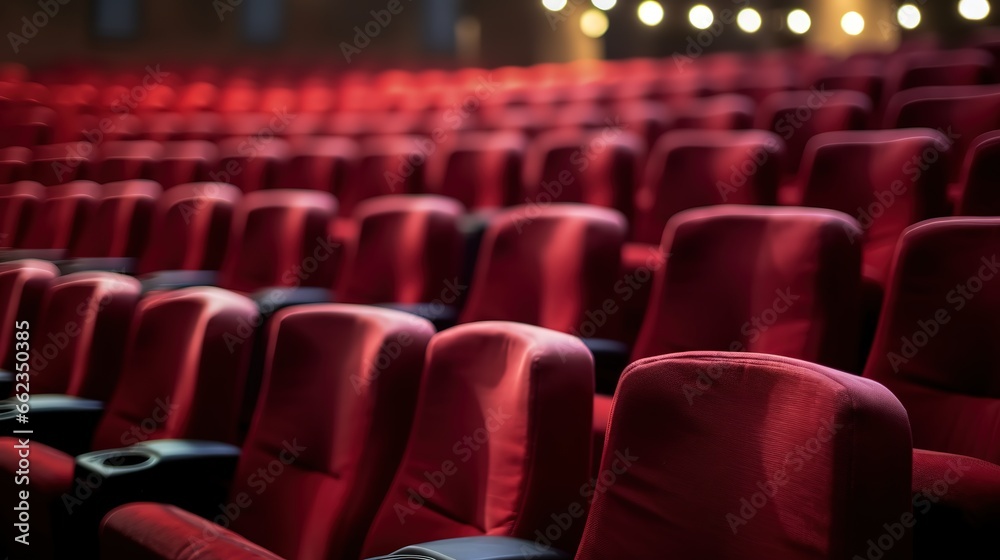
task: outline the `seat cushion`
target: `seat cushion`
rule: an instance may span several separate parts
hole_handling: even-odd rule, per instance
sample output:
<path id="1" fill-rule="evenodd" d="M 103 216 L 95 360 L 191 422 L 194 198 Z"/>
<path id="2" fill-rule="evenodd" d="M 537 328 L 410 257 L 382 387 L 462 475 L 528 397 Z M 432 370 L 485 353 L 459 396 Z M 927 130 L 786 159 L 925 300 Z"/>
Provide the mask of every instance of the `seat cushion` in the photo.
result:
<path id="1" fill-rule="evenodd" d="M 1000 525 L 1000 465 L 965 456 L 925 450 L 915 449 L 913 453 L 913 480 L 914 508 L 917 513 L 927 508 L 925 504 L 929 501 L 958 509 L 969 522 L 977 526 L 987 523 Z"/>

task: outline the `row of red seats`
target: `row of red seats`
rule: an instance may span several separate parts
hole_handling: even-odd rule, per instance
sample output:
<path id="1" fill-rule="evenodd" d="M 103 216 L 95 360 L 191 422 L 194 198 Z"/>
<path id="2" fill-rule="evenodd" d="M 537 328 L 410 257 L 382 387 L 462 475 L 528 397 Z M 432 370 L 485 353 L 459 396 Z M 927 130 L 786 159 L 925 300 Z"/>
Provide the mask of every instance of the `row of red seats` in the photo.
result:
<path id="1" fill-rule="evenodd" d="M 1000 511 L 1000 447 L 990 433 L 995 405 L 989 344 L 1000 314 L 999 261 L 1000 219 L 948 218 L 919 223 L 905 231 L 896 250 L 876 341 L 862 379 L 823 367 L 850 361 L 853 302 L 859 298 L 860 251 L 853 240 L 861 228 L 846 216 L 824 210 L 731 207 L 690 210 L 673 219 L 664 234 L 653 309 L 614 400 L 594 393 L 593 357 L 579 339 L 519 323 L 477 322 L 438 333 L 423 319 L 377 308 L 330 305 L 293 307 L 279 313 L 268 326 L 265 381 L 242 453 L 227 445 L 159 441 L 174 438 L 239 443 L 241 406 L 259 307 L 246 297 L 215 288 L 191 288 L 142 297 L 138 281 L 111 273 L 77 273 L 56 279 L 51 268 L 35 333 L 79 323 L 82 333 L 55 332 L 38 352 L 51 363 L 31 383 L 65 382 L 52 392 L 100 399 L 106 407 L 78 401 L 73 427 L 38 432 L 53 445 L 32 444 L 34 492 L 57 504 L 72 495 L 81 503 L 33 522 L 45 545 L 69 544 L 78 555 L 97 537 L 97 520 L 121 500 L 149 499 L 176 504 L 133 505 L 113 511 L 103 523 L 105 558 L 182 558 L 191 551 L 215 557 L 282 558 L 369 557 L 423 541 L 477 535 L 507 535 L 558 548 L 588 559 L 712 550 L 712 558 L 743 558 L 750 551 L 786 557 L 807 544 L 814 555 L 832 558 L 865 554 L 873 541 L 886 558 L 910 558 L 910 538 L 920 539 L 922 551 L 984 559 L 995 553 Z M 505 287 L 539 265 L 521 257 L 483 274 L 515 294 L 522 307 L 548 307 L 531 294 L 551 285 L 548 300 L 579 297 L 569 274 Z M 99 500 L 80 499 L 80 475 L 93 472 L 107 483 Z M 10 440 L 0 450 L 0 465 L 13 481 L 18 452 Z M 212 462 L 236 468 L 226 499 L 209 500 L 227 480 Z M 538 242 L 545 224 L 521 222 L 540 253 L 554 254 Z M 163 464 L 159 477 L 124 479 L 126 471 Z M 565 247 L 579 247 L 586 236 L 568 241 L 550 273 L 576 258 Z M 35 272 L 12 283 L 27 285 L 46 265 L 21 263 Z M 209 516 L 228 530 L 180 510 L 178 506 Z M 102 352 L 125 339 L 126 352 Z M 576 503 L 569 525 L 557 522 Z M 108 374 L 117 366 L 122 374 L 109 386 Z M 789 535 L 787 523 L 804 524 Z"/>

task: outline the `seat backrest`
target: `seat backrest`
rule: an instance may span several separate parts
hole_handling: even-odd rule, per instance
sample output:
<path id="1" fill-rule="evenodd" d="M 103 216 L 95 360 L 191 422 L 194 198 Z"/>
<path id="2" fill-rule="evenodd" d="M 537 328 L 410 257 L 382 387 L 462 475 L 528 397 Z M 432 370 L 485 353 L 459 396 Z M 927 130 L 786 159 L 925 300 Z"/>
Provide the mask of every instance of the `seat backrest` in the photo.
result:
<path id="1" fill-rule="evenodd" d="M 160 159 L 153 163 L 153 171 L 152 178 L 161 184 L 164 189 L 169 189 L 177 185 L 195 182 L 206 181 L 210 179 L 209 173 L 216 168 L 218 156 L 218 150 L 214 143 L 202 140 L 162 142 L 163 149 Z"/>
<path id="2" fill-rule="evenodd" d="M 0 184 L 10 183 L 16 181 L 26 179 L 26 170 L 32 158 L 32 152 L 28 147 L 12 146 L 13 147 L 0 148 Z"/>
<path id="3" fill-rule="evenodd" d="M 243 192 L 247 193 L 276 186 L 280 170 L 284 165 L 290 155 L 290 147 L 286 141 L 271 134 L 266 134 L 266 130 L 255 136 L 227 138 L 219 143 L 219 158 L 215 172 L 211 174 L 213 180 L 232 184 L 240 188 Z"/>
<path id="4" fill-rule="evenodd" d="M 527 152 L 524 168 L 524 190 L 519 202 L 523 203 L 576 202 L 617 209 L 626 216 L 630 215 L 635 188 L 640 172 L 639 166 L 645 156 L 641 138 L 627 132 L 620 124 L 597 131 L 566 129 L 544 133 L 535 138 Z"/>
<path id="5" fill-rule="evenodd" d="M 844 370 L 857 370 L 861 247 L 855 241 L 861 233 L 858 224 L 847 215 L 827 210 L 788 207 L 772 208 L 729 205 L 688 210 L 673 217 L 665 230 L 660 250 L 666 264 L 654 272 L 653 287 L 642 328 L 633 351 L 633 360 L 656 355 L 693 350 L 743 351 L 774 354 L 811 361 Z"/>
<path id="6" fill-rule="evenodd" d="M 19 181 L 14 183 L 0 184 L 0 247 L 19 247 L 24 240 L 32 221 L 36 216 L 45 197 L 45 189 L 38 183 L 31 181 Z"/>
<path id="7" fill-rule="evenodd" d="M 815 136 L 806 146 L 798 182 L 804 187 L 802 206 L 834 209 L 854 217 L 861 225 L 863 233 L 863 275 L 884 284 L 898 237 L 906 227 L 921 220 L 946 214 L 946 160 L 951 143 L 942 133 L 928 129 L 832 132 Z"/>
<path id="8" fill-rule="evenodd" d="M 362 142 L 356 172 L 340 197 L 342 215 L 350 215 L 360 201 L 380 195 L 395 194 L 415 194 L 423 191 L 425 168 L 427 158 L 435 152 L 438 146 L 432 139 L 422 136 L 410 135 L 373 136 Z"/>
<path id="9" fill-rule="evenodd" d="M 889 62 L 887 69 L 886 94 L 887 99 L 891 99 L 892 95 L 904 90 L 918 87 L 937 86 L 968 86 L 992 83 L 994 79 L 993 72 L 994 58 L 989 52 L 977 49 L 952 49 L 950 50 L 918 51 L 895 54 Z"/>
<path id="10" fill-rule="evenodd" d="M 36 146 L 33 150 L 33 158 L 26 179 L 33 180 L 47 186 L 57 185 L 78 180 L 89 179 L 96 150 L 95 146 L 88 142 L 80 141 L 65 143 Z"/>
<path id="11" fill-rule="evenodd" d="M 131 180 L 101 185 L 100 190 L 102 195 L 93 218 L 89 220 L 78 237 L 72 240 L 67 256 L 71 258 L 96 257 L 139 257 L 146 245 L 150 230 L 150 222 L 154 205 L 162 190 L 158 183 L 147 180 Z"/>
<path id="12" fill-rule="evenodd" d="M 784 154 L 784 145 L 780 137 L 771 132 L 755 131 L 676 131 L 664 134 L 653 148 L 647 162 L 643 180 L 636 193 L 635 204 L 636 218 L 632 236 L 637 242 L 658 243 L 668 219 L 678 212 L 695 207 L 722 204 L 775 204 Z"/>
<path id="13" fill-rule="evenodd" d="M 1000 435 L 997 431 L 997 411 L 1000 404 L 1000 359 L 993 350 L 995 339 L 992 335 L 1000 326 L 1000 218 L 956 218 L 928 220 L 908 228 L 900 239 L 874 343 L 865 370 L 865 376 L 884 384 L 898 396 L 909 412 L 915 446 L 924 449 L 969 455 L 1000 464 Z"/>
<path id="14" fill-rule="evenodd" d="M 32 249 L 57 249 L 68 248 L 88 226 L 95 216 L 102 192 L 98 184 L 88 181 L 75 181 L 68 183 L 44 188 L 45 198 L 25 235 L 21 248 Z"/>
<path id="15" fill-rule="evenodd" d="M 468 208 L 474 210 L 502 207 L 515 202 L 521 191 L 521 172 L 526 146 L 526 138 L 518 132 L 501 131 L 497 132 L 471 132 L 457 133 L 453 141 L 441 145 L 429 159 L 426 165 L 426 192 L 450 197 L 460 201 Z"/>
<path id="16" fill-rule="evenodd" d="M 688 352 L 644 359 L 630 365 L 624 373 L 613 402 L 597 489 L 576 560 L 608 560 L 626 558 L 710 558 L 720 560 L 763 558 L 840 560 L 866 556 L 873 540 L 891 539 L 889 550 L 878 549 L 883 560 L 911 559 L 913 535 L 897 521 L 911 511 L 911 442 L 905 410 L 887 389 L 871 381 L 803 361 L 769 355 L 715 352 Z M 887 533 L 887 525 L 900 524 L 899 533 Z"/>
<path id="17" fill-rule="evenodd" d="M 94 164 L 95 168 L 94 178 L 99 182 L 106 183 L 139 179 L 153 179 L 155 165 L 163 153 L 162 143 L 146 140 L 120 141 L 107 142 L 99 147 L 99 154 L 98 161 Z"/>
<path id="18" fill-rule="evenodd" d="M 349 303 L 417 303 L 441 300 L 443 294 L 450 294 L 451 286 L 458 287 L 463 241 L 458 222 L 464 211 L 462 205 L 453 199 L 431 195 L 392 195 L 369 199 L 356 206 L 354 218 L 359 225 L 359 234 L 345 256 L 345 265 L 337 292 L 338 301 Z"/>
<path id="19" fill-rule="evenodd" d="M 56 266 L 49 262 L 35 259 L 25 259 L 0 264 L 0 328 L 0 367 L 13 372 L 16 352 L 15 344 L 16 340 L 14 336 L 16 323 L 27 321 L 30 327 L 34 326 L 44 293 L 50 282 L 60 274 Z"/>
<path id="20" fill-rule="evenodd" d="M 294 307 L 279 312 L 271 321 L 265 377 L 253 424 L 244 446 L 231 495 L 250 494 L 254 501 L 233 520 L 232 528 L 282 557 L 303 559 L 357 558 L 367 529 L 389 487 L 404 450 L 417 399 L 426 347 L 435 331 L 428 321 L 401 312 L 339 303 Z M 273 486 L 262 493 L 254 473 L 282 464 L 283 475 L 273 478 Z"/>
<path id="21" fill-rule="evenodd" d="M 815 135 L 826 132 L 849 130 L 862 130 L 867 127 L 873 110 L 871 101 L 863 93 L 847 90 L 827 90 L 815 88 L 807 91 L 791 91 L 772 94 L 763 101 L 757 110 L 755 128 L 776 132 L 785 141 L 787 156 L 784 160 L 784 171 L 786 175 L 794 175 L 797 171 L 807 142 Z"/>
<path id="22" fill-rule="evenodd" d="M 593 395 L 593 361 L 588 350 L 574 337 L 527 325 L 510 323 L 488 322 L 453 327 L 435 336 L 430 345 L 420 395 L 408 445 L 396 476 L 366 537 L 362 558 L 385 554 L 412 543 L 462 536 L 495 535 L 534 539 L 536 531 L 545 532 L 553 522 L 553 513 L 586 509 L 586 498 L 580 494 L 588 475 L 589 430 Z M 583 524 L 563 528 L 555 547 L 573 551 Z"/>
<path id="23" fill-rule="evenodd" d="M 695 98 L 679 104 L 676 108 L 675 128 L 709 130 L 737 130 L 751 128 L 755 109 L 755 102 L 749 97 L 737 94 L 722 94 L 703 98 Z"/>
<path id="24" fill-rule="evenodd" d="M 960 200 L 955 214 L 965 216 L 1000 216 L 1000 189 L 998 183 L 1000 176 L 1000 131 L 992 131 L 981 135 L 972 142 L 966 154 L 959 182 L 961 189 Z"/>
<path id="25" fill-rule="evenodd" d="M 140 283 L 132 277 L 105 272 L 81 272 L 59 277 L 52 280 L 43 298 L 37 326 L 32 325 L 35 336 L 31 355 L 32 392 L 37 394 L 56 393 L 106 401 L 113 390 L 122 367 L 122 342 L 127 339 L 131 320 L 140 296 Z"/>
<path id="26" fill-rule="evenodd" d="M 94 435 L 91 448 L 95 450 L 119 447 L 153 439 L 195 439 L 236 443 L 237 425 L 250 354 L 251 343 L 235 343 L 234 338 L 258 321 L 257 305 L 248 298 L 216 287 L 194 287 L 146 296 L 137 307 L 130 336 L 127 340 L 121 376 Z"/>
<path id="27" fill-rule="evenodd" d="M 267 287 L 291 287 L 306 286 L 331 288 L 337 247 L 330 242 L 327 229 L 337 210 L 337 199 L 331 194 L 320 191 L 281 189 L 248 193 L 236 205 L 232 223 L 229 243 L 219 276 L 219 286 L 238 291 L 248 292 Z"/>
<path id="28" fill-rule="evenodd" d="M 953 146 L 949 162 L 952 180 L 957 179 L 961 168 L 963 158 L 969 146 L 974 139 L 985 132 L 1000 129 L 1000 85 L 983 86 L 923 87 L 905 90 L 890 98 L 885 114 L 883 128 L 896 128 L 922 127 L 935 129 L 945 134 Z"/>
<path id="29" fill-rule="evenodd" d="M 349 180 L 358 156 L 358 145 L 349 138 L 332 136 L 326 137 L 318 136 L 301 138 L 292 144 L 292 155 L 278 173 L 277 186 L 283 188 L 310 189 L 328 192 L 339 195 Z"/>
<path id="30" fill-rule="evenodd" d="M 217 270 L 221 265 L 228 242 L 234 207 L 240 200 L 241 192 L 235 186 L 223 183 L 191 183 L 175 186 L 162 194 L 156 202 L 152 213 L 149 242 L 137 266 L 138 274 L 169 270 Z"/>
<path id="31" fill-rule="evenodd" d="M 548 206 L 524 205 L 509 209 L 495 216 L 485 232 L 480 248 L 468 299 L 460 317 L 460 323 L 488 320 L 516 321 L 588 337 L 601 336 L 597 333 L 614 332 L 614 324 L 620 314 L 609 314 L 604 309 L 606 301 L 614 301 L 613 286 L 619 274 L 621 248 L 624 242 L 626 223 L 621 214 L 613 210 L 573 204 L 553 204 Z M 603 316 L 603 320 L 593 321 L 587 312 Z"/>

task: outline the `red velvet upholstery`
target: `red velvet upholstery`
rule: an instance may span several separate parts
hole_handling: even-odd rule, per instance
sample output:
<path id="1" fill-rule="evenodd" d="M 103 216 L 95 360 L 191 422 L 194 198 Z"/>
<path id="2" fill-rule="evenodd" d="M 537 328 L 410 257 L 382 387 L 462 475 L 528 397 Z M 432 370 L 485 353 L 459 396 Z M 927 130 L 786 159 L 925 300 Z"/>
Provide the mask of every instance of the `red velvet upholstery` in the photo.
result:
<path id="1" fill-rule="evenodd" d="M 888 104 L 884 118 L 884 128 L 899 128 L 920 127 L 933 128 L 945 133 L 954 144 L 949 162 L 952 181 L 958 178 L 964 156 L 973 140 L 981 134 L 993 130 L 1000 129 L 1000 85 L 984 86 L 925 87 L 908 89 L 893 96 Z"/>
<path id="2" fill-rule="evenodd" d="M 150 180 L 129 180 L 101 185 L 101 199 L 93 216 L 77 237 L 72 240 L 67 256 L 71 258 L 94 257 L 138 257 L 146 246 L 154 204 L 162 191 L 160 185 Z"/>
<path id="3" fill-rule="evenodd" d="M 105 272 L 81 272 L 56 278 L 51 281 L 43 299 L 37 322 L 32 324 L 31 389 L 32 394 L 57 393 L 100 400 L 105 400 L 112 394 L 123 364 L 122 347 L 130 332 L 130 325 L 140 294 L 140 283 L 131 277 Z"/>
<path id="4" fill-rule="evenodd" d="M 162 142 L 163 148 L 160 159 L 154 162 L 152 178 L 161 184 L 165 190 L 181 184 L 210 180 L 210 172 L 216 168 L 218 156 L 218 150 L 213 143 L 201 140 Z"/>
<path id="5" fill-rule="evenodd" d="M 959 201 L 955 214 L 966 216 L 1000 216 L 1000 131 L 993 131 L 982 134 L 973 141 L 967 152 L 959 182 Z"/>
<path id="6" fill-rule="evenodd" d="M 631 215 L 635 186 L 644 154 L 643 139 L 626 132 L 621 122 L 616 125 L 611 124 L 599 131 L 584 132 L 573 129 L 552 131 L 538 136 L 529 147 L 524 166 L 524 190 L 519 202 L 543 204 L 550 202 L 576 202 L 617 209 L 627 216 Z"/>
<path id="7" fill-rule="evenodd" d="M 160 195 L 153 210 L 150 228 L 150 239 L 137 267 L 137 274 L 168 270 L 217 270 L 221 264 L 227 245 L 234 207 L 240 200 L 241 193 L 236 187 L 223 183 L 190 183 L 176 186 Z"/>
<path id="8" fill-rule="evenodd" d="M 802 205 L 842 211 L 857 219 L 862 228 L 863 262 L 863 276 L 884 286 L 898 237 L 906 227 L 921 220 L 946 214 L 946 170 L 944 165 L 950 145 L 946 135 L 928 129 L 834 132 L 817 135 L 807 145 L 800 171 L 799 183 L 804 186 Z"/>
<path id="9" fill-rule="evenodd" d="M 408 447 L 394 481 L 367 536 L 362 557 L 388 553 L 407 544 L 445 538 L 479 535 L 503 535 L 530 539 L 553 524 L 552 514 L 567 511 L 573 504 L 586 509 L 581 489 L 587 481 L 591 400 L 594 389 L 592 357 L 576 338 L 527 325 L 486 322 L 455 327 L 436 335 L 429 348 L 425 377 Z M 564 529 L 554 546 L 573 551 L 583 523 Z"/>
<path id="10" fill-rule="evenodd" d="M 518 132 L 471 132 L 456 134 L 453 140 L 441 146 L 429 159 L 426 168 L 426 192 L 452 197 L 460 201 L 468 208 L 473 210 L 503 207 L 508 204 L 520 202 L 519 196 L 522 190 L 520 173 L 526 145 L 526 138 Z"/>
<path id="11" fill-rule="evenodd" d="M 602 462 L 602 483 L 596 490 L 577 560 L 636 558 L 790 559 L 845 559 L 866 555 L 869 542 L 887 531 L 883 525 L 910 511 L 911 446 L 905 410 L 887 389 L 868 380 L 798 360 L 761 354 L 693 352 L 647 358 L 631 364 L 624 374 L 616 394 Z M 911 533 L 905 532 L 881 558 L 886 560 L 911 558 Z"/>
<path id="12" fill-rule="evenodd" d="M 1000 240 L 1000 218 L 945 218 L 921 223 L 908 229 L 901 238 L 876 337 L 864 375 L 884 384 L 898 396 L 909 412 L 916 447 L 971 456 L 1000 464 L 1000 357 L 988 350 L 994 343 L 994 333 L 1000 326 L 1000 282 L 994 282 L 994 276 L 1000 276 L 1000 265 L 995 256 Z"/>
<path id="13" fill-rule="evenodd" d="M 0 263 L 0 366 L 9 371 L 14 369 L 15 322 L 28 321 L 29 327 L 37 327 L 36 320 L 44 291 L 52 280 L 59 274 L 58 269 L 52 264 L 46 261 L 30 259 L 4 263 Z"/>
<path id="14" fill-rule="evenodd" d="M 292 143 L 292 154 L 279 172 L 276 186 L 284 188 L 311 189 L 324 191 L 339 195 L 348 183 L 358 156 L 358 145 L 348 138 L 315 136 L 300 138 Z"/>
<path id="15" fill-rule="evenodd" d="M 861 93 L 848 90 L 828 90 L 815 89 L 811 90 L 780 92 L 770 95 L 761 104 L 756 113 L 756 128 L 772 131 L 781 136 L 786 145 L 787 155 L 782 162 L 786 178 L 797 173 L 807 141 L 819 133 L 848 130 L 861 130 L 867 127 L 873 107 L 869 98 Z"/>
<path id="16" fill-rule="evenodd" d="M 374 136 L 362 142 L 357 171 L 340 196 L 342 215 L 350 215 L 360 201 L 380 195 L 395 194 L 420 193 L 423 189 L 426 159 L 437 149 L 436 143 L 428 137 L 411 135 Z"/>
<path id="17" fill-rule="evenodd" d="M 265 129 L 256 135 L 227 138 L 219 142 L 219 158 L 215 172 L 211 175 L 213 180 L 230 183 L 240 188 L 243 192 L 247 193 L 276 186 L 280 170 L 290 156 L 290 147 L 286 141 L 274 136 L 274 130 Z"/>
<path id="18" fill-rule="evenodd" d="M 572 204 L 553 204 L 545 206 L 525 205 L 506 210 L 494 217 L 482 240 L 468 299 L 460 317 L 460 323 L 488 320 L 517 321 L 587 337 L 607 335 L 615 332 L 613 325 L 618 318 L 613 312 L 601 325 L 587 314 L 601 313 L 606 316 L 605 301 L 614 301 L 613 286 L 617 279 L 621 247 L 625 234 L 625 221 L 620 213 L 612 210 Z"/>
<path id="19" fill-rule="evenodd" d="M 153 439 L 200 439 L 233 442 L 236 437 L 236 427 L 250 344 L 229 345 L 242 324 L 253 324 L 257 319 L 256 305 L 249 299 L 217 288 L 199 287 L 149 296 L 138 305 L 132 336 L 127 338 L 123 371 L 114 393 L 105 410 L 92 442 L 92 449 L 115 448 Z M 31 448 L 31 483 L 29 487 L 34 506 L 41 511 L 64 506 L 59 497 L 72 488 L 73 457 L 34 441 Z M 0 465 L 4 481 L 13 481 L 17 457 L 12 438 L 0 438 Z M 32 536 L 50 544 L 52 531 L 47 516 L 32 521 Z M 13 526 L 5 523 L 3 530 L 9 543 Z M 116 340 L 120 349 L 123 336 Z M 15 489 L 4 487 L 11 495 Z"/>
<path id="20" fill-rule="evenodd" d="M 29 249 L 56 249 L 67 248 L 79 235 L 96 213 L 99 198 L 103 195 L 98 184 L 87 181 L 76 181 L 45 188 L 45 200 L 32 220 L 21 247 Z"/>
<path id="21" fill-rule="evenodd" d="M 99 148 L 99 156 L 97 161 L 94 165 L 95 169 L 94 178 L 99 182 L 105 183 L 138 179 L 154 179 L 154 171 L 156 163 L 163 153 L 163 147 L 161 143 L 150 141 L 115 141 L 102 144 Z"/>
<path id="22" fill-rule="evenodd" d="M 727 203 L 734 204 L 775 204 L 784 148 L 781 139 L 772 133 L 761 131 L 676 131 L 665 134 L 653 148 L 647 164 L 643 181 L 637 192 L 635 203 L 636 218 L 632 236 L 633 240 L 649 244 L 658 243 L 668 219 L 678 212 L 694 207 Z"/>
<path id="23" fill-rule="evenodd" d="M 853 241 L 861 232 L 856 222 L 840 212 L 807 208 L 774 208 L 727 205 L 689 210 L 675 215 L 666 228 L 660 250 L 666 265 L 654 272 L 652 298 L 631 359 L 692 350 L 713 350 L 767 353 L 806 360 L 844 370 L 857 369 L 859 297 L 861 250 Z"/>
<path id="24" fill-rule="evenodd" d="M 249 292 L 268 287 L 283 286 L 287 287 L 312 286 L 327 288 L 331 286 L 337 248 L 330 244 L 327 234 L 327 228 L 337 209 L 337 199 L 328 193 L 310 190 L 280 189 L 249 193 L 236 205 L 228 248 L 219 275 L 218 285 L 236 291 Z"/>
<path id="25" fill-rule="evenodd" d="M 459 272 L 463 240 L 459 231 L 458 221 L 464 212 L 462 205 L 453 199 L 431 195 L 389 195 L 366 200 L 357 206 L 354 215 L 360 231 L 345 260 L 345 267 L 336 293 L 338 301 L 349 303 L 416 303 L 437 301 L 443 303 L 443 294 L 453 305 L 461 294 L 452 292 L 461 287 Z"/>
<path id="26" fill-rule="evenodd" d="M 341 304 L 328 304 L 284 309 L 272 319 L 265 379 L 252 429 L 247 438 L 230 494 L 233 503 L 250 502 L 231 523 L 224 515 L 225 525 L 283 557 L 300 559 L 357 558 L 366 531 L 389 486 L 406 444 L 407 432 L 416 404 L 425 350 L 434 330 L 429 322 L 401 312 Z M 146 503 L 114 512 L 105 519 L 103 534 L 107 549 L 145 550 L 134 558 L 227 557 L 210 554 L 242 539 L 235 533 L 163 506 Z M 284 461 L 283 470 L 262 491 L 258 470 Z"/>
<path id="27" fill-rule="evenodd" d="M 46 196 L 46 190 L 39 184 L 32 181 L 20 181 L 9 184 L 0 184 L 0 247 L 17 247 L 22 244 L 32 221 L 39 213 L 42 202 Z"/>

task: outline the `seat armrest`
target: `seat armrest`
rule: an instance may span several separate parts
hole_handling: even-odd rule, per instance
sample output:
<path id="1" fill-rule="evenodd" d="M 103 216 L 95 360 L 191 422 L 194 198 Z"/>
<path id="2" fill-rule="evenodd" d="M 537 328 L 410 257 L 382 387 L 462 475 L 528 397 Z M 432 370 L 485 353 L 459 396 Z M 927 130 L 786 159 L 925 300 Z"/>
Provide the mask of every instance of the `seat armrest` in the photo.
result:
<path id="1" fill-rule="evenodd" d="M 77 272 L 88 271 L 106 271 L 115 272 L 123 274 L 130 274 L 134 273 L 137 263 L 137 259 L 133 258 L 124 257 L 120 258 L 83 258 L 71 259 L 57 262 L 56 264 L 63 275 Z"/>
<path id="2" fill-rule="evenodd" d="M 30 429 L 34 440 L 74 456 L 88 449 L 95 430 L 104 410 L 104 402 L 63 395 L 31 395 L 27 403 L 21 403 L 15 398 L 9 398 L 0 403 L 0 427 L 6 434 L 17 429 Z M 18 417 L 23 414 L 29 420 L 25 423 L 18 422 Z"/>
<path id="3" fill-rule="evenodd" d="M 112 509 L 129 502 L 148 501 L 170 504 L 204 517 L 218 516 L 220 506 L 225 508 L 225 501 L 240 454 L 240 448 L 225 443 L 190 440 L 154 440 L 127 447 L 90 452 L 76 457 L 73 488 L 62 497 L 63 507 L 54 521 L 59 534 L 70 536 L 66 540 L 83 552 L 96 551 L 98 530 L 101 519 Z"/>
<path id="4" fill-rule="evenodd" d="M 249 296 L 257 305 L 262 315 L 268 317 L 278 310 L 295 305 L 318 303 L 327 303 L 332 301 L 333 295 L 331 291 L 323 288 L 311 287 L 299 287 L 295 288 L 279 287 L 260 289 Z"/>
<path id="5" fill-rule="evenodd" d="M 435 326 L 436 330 L 440 331 L 452 327 L 457 323 L 458 315 L 458 310 L 455 306 L 447 305 L 437 302 L 432 303 L 419 303 L 413 304 L 391 303 L 385 303 L 375 304 L 375 306 L 404 312 L 412 314 L 428 320 Z"/>
<path id="6" fill-rule="evenodd" d="M 217 271 L 205 270 L 173 270 L 156 272 L 140 277 L 143 293 L 161 290 L 171 290 L 195 286 L 214 286 L 217 282 Z"/>
<path id="7" fill-rule="evenodd" d="M 596 393 L 612 395 L 617 387 L 618 380 L 625 368 L 629 362 L 630 353 L 627 345 L 615 340 L 595 338 L 581 338 L 584 344 L 591 352 L 595 361 Z"/>
<path id="8" fill-rule="evenodd" d="M 572 558 L 569 554 L 552 548 L 543 546 L 531 541 L 506 537 L 482 536 L 440 540 L 406 547 L 386 556 L 374 558 L 369 560 L 523 560 L 568 560 Z"/>

